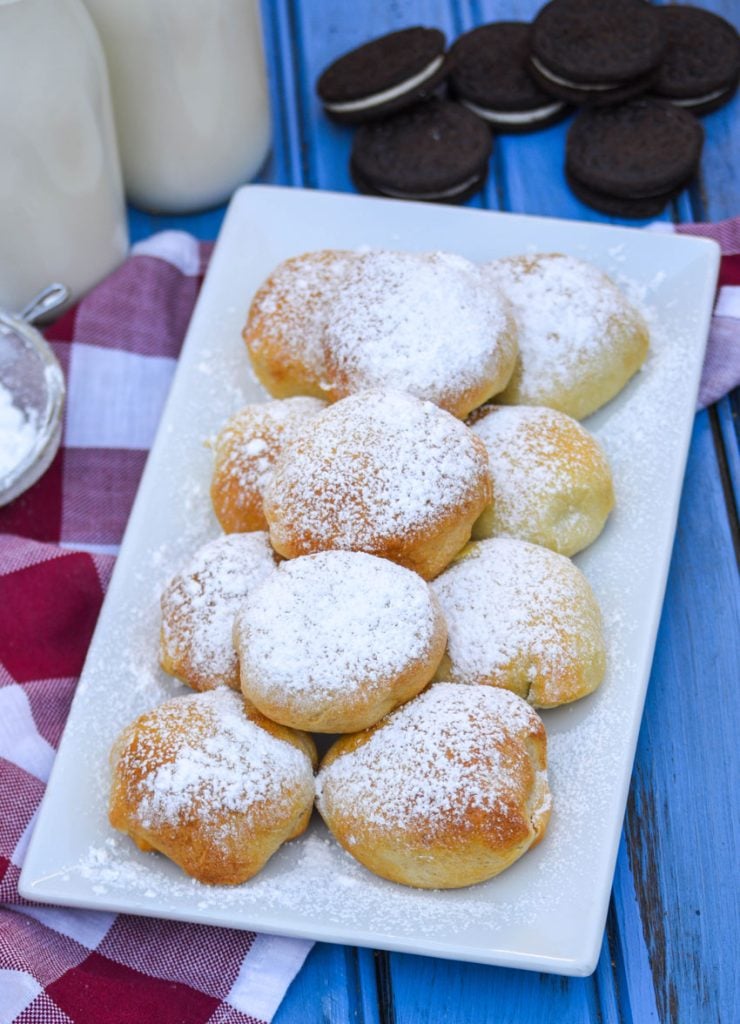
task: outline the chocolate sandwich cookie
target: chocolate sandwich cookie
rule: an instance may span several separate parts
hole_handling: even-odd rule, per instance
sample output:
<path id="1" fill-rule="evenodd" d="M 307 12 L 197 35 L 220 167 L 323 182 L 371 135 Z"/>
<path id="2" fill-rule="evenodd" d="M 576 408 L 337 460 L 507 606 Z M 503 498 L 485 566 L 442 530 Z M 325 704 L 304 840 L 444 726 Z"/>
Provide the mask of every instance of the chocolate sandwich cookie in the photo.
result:
<path id="1" fill-rule="evenodd" d="M 360 191 L 398 198 L 455 203 L 464 201 L 480 189 L 485 181 L 493 140 L 489 126 L 469 110 L 459 104 L 435 99 L 385 120 L 364 125 L 356 132 L 350 166 L 354 181 Z"/>
<path id="2" fill-rule="evenodd" d="M 459 37 L 450 52 L 452 67 L 449 84 L 453 96 L 476 114 L 489 122 L 497 132 L 522 133 L 541 128 L 559 121 L 567 112 L 567 104 L 552 97 L 537 85 L 528 70 L 530 27 L 527 23 L 511 21 L 486 24 Z"/>
<path id="3" fill-rule="evenodd" d="M 388 115 L 429 97 L 447 74 L 448 64 L 445 53 L 445 37 L 440 30 L 421 27 L 411 27 L 375 39 L 340 57 L 325 69 L 317 82 L 317 92 L 328 116 L 337 122 L 358 123 Z"/>
<path id="4" fill-rule="evenodd" d="M 532 25 L 530 70 L 543 89 L 557 98 L 576 104 L 606 105 L 623 101 L 645 92 L 655 77 L 666 47 L 666 40 L 656 8 L 640 0 L 553 0 L 539 12 Z"/>
<path id="5" fill-rule="evenodd" d="M 667 6 L 657 8 L 663 29 L 668 39 L 668 47 L 652 90 L 657 95 L 664 97 L 696 114 L 706 114 L 720 107 L 730 99 L 736 90 L 740 73 L 740 39 L 734 27 L 716 14 L 692 6 Z"/>
<path id="6" fill-rule="evenodd" d="M 573 190 L 581 200 L 596 209 L 611 215 L 633 218 L 656 216 L 670 199 L 688 183 L 697 171 L 703 142 L 703 129 L 694 115 L 666 101 L 650 97 L 637 99 L 616 107 L 582 110 L 568 132 L 566 147 L 566 175 Z"/>

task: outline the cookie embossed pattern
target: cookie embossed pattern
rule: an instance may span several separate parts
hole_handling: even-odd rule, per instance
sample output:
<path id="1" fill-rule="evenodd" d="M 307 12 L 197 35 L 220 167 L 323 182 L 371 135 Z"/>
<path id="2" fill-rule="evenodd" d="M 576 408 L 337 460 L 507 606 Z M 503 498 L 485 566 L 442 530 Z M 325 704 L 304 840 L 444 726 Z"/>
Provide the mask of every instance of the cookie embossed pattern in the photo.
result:
<path id="1" fill-rule="evenodd" d="M 703 240 L 611 227 L 327 193 L 256 186 L 239 190 L 231 205 L 190 328 L 158 437 L 149 461 L 25 865 L 21 886 L 24 896 L 47 902 L 122 911 L 575 975 L 593 970 L 601 941 L 629 780 L 663 595 L 718 263 L 717 247 Z M 199 546 L 220 533 L 208 497 L 213 455 L 203 445 L 241 405 L 265 396 L 249 374 L 241 331 L 248 303 L 266 276 L 283 259 L 320 248 L 453 251 L 481 265 L 497 257 L 561 251 L 604 269 L 641 309 L 652 336 L 648 359 L 623 392 L 587 420 L 613 468 L 616 509 L 596 543 L 576 557 L 603 610 L 609 670 L 600 690 L 578 703 L 544 712 L 553 813 L 545 839 L 503 874 L 478 886 L 443 892 L 406 888 L 371 875 L 333 842 L 316 816 L 306 835 L 282 847 L 255 879 L 234 888 L 203 886 L 161 857 L 141 852 L 107 825 L 108 751 L 123 724 L 183 690 L 158 668 L 158 600 L 165 584 Z M 68 828 L 70 802 L 78 809 L 74 828 Z"/>

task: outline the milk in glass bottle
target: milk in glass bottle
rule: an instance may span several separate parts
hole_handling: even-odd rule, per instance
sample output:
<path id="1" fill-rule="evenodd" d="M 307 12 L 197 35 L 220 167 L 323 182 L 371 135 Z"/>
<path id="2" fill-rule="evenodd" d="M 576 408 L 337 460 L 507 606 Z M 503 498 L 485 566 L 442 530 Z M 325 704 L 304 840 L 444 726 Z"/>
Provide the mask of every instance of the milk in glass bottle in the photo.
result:
<path id="1" fill-rule="evenodd" d="M 81 0 L 0 0 L 0 279 L 0 306 L 19 311 L 36 292 L 53 280 L 66 283 L 75 299 L 118 265 L 126 255 L 128 243 L 121 178 L 105 62 L 95 29 Z"/>
<path id="2" fill-rule="evenodd" d="M 225 201 L 236 187 L 254 177 L 267 155 L 271 139 L 270 116 L 258 0 L 85 0 L 100 34 L 108 61 L 126 193 L 136 206 L 163 213 L 184 213 L 204 209 Z"/>

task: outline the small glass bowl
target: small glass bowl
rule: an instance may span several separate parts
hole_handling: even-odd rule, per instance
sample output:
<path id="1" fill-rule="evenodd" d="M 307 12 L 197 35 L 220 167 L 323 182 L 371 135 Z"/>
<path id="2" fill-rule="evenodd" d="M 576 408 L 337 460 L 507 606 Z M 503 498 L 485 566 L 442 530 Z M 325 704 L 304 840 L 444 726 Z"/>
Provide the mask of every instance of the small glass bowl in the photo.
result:
<path id="1" fill-rule="evenodd" d="M 41 334 L 29 321 L 51 310 L 58 302 L 36 301 L 50 292 L 48 288 L 20 315 L 0 310 L 0 383 L 10 394 L 16 408 L 22 413 L 27 425 L 31 423 L 34 434 L 33 443 L 20 454 L 19 461 L 9 467 L 0 465 L 0 507 L 12 501 L 38 480 L 49 466 L 57 452 L 61 438 L 65 385 L 62 369 L 54 353 Z"/>

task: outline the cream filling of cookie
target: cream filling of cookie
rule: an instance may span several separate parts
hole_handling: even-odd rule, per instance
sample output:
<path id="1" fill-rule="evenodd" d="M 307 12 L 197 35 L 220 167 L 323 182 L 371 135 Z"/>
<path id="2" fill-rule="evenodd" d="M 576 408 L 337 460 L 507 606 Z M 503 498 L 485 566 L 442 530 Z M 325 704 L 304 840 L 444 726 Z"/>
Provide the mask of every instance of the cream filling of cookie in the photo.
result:
<path id="1" fill-rule="evenodd" d="M 375 186 L 386 196 L 393 198 L 416 200 L 432 200 L 450 198 L 459 195 L 480 180 L 480 174 L 476 174 L 468 178 L 464 181 L 446 190 L 434 192 L 405 192 L 394 190 L 379 186 Z"/>
<path id="2" fill-rule="evenodd" d="M 670 98 L 670 102 L 677 106 L 688 108 L 711 101 L 724 95 L 727 89 L 719 89 L 701 96 L 685 99 Z"/>
<path id="3" fill-rule="evenodd" d="M 565 107 L 565 103 L 559 101 L 526 111 L 501 111 L 482 107 L 470 101 L 462 100 L 461 102 L 473 112 L 485 120 L 502 124 L 521 125 L 536 123 L 553 115 Z"/>
<path id="4" fill-rule="evenodd" d="M 576 82 L 570 80 L 559 76 L 543 65 L 535 56 L 531 56 L 530 60 L 534 67 L 547 79 L 559 85 L 574 89 L 578 89 L 594 91 L 603 91 L 614 90 L 624 83 L 618 82 L 608 84 L 598 83 Z"/>
<path id="5" fill-rule="evenodd" d="M 357 100 L 337 103 L 323 103 L 326 110 L 339 113 L 359 111 L 386 103 L 417 87 L 433 76 L 443 63 L 444 55 L 440 55 L 435 58 L 421 71 L 397 85 L 382 91 Z"/>

